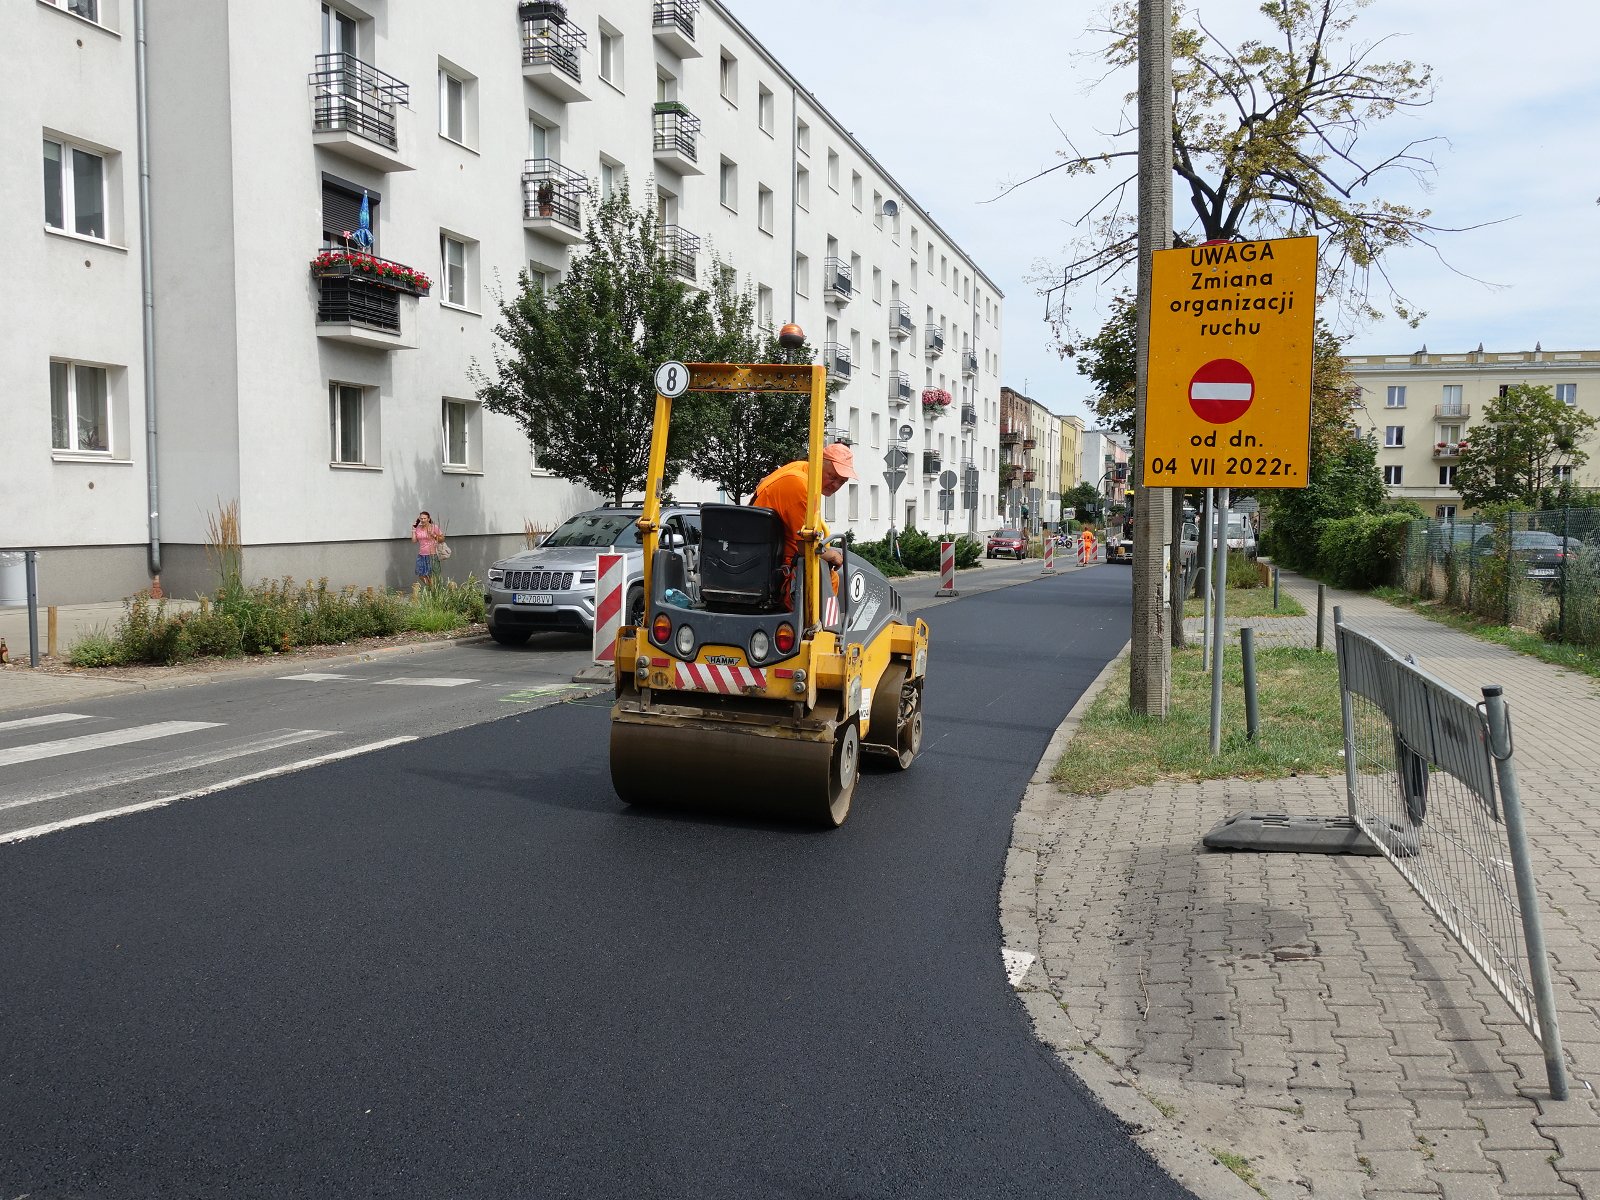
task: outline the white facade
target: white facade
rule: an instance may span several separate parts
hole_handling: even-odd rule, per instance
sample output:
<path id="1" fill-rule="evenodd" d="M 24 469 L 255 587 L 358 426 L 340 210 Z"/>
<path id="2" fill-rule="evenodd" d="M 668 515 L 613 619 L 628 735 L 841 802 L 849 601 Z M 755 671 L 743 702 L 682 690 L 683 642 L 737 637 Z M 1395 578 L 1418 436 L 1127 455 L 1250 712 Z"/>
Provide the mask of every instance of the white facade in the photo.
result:
<path id="1" fill-rule="evenodd" d="M 834 498 L 831 520 L 871 540 L 895 523 L 936 524 L 937 482 L 923 467 L 980 469 L 979 509 L 956 514 L 959 527 L 986 528 L 996 517 L 1001 293 L 880 167 L 719 4 L 575 0 L 563 22 L 510 0 L 423 5 L 374 0 L 147 0 L 151 222 L 161 564 L 169 593 L 209 587 L 203 550 L 208 514 L 237 499 L 249 575 L 329 576 L 334 582 L 400 583 L 409 577 L 411 516 L 427 507 L 453 536 L 458 577 L 520 544 L 525 526 L 548 528 L 595 498 L 545 472 L 514 421 L 478 410 L 470 369 L 493 362 L 497 299 L 525 269 L 559 278 L 578 239 L 578 193 L 627 177 L 636 204 L 654 194 L 663 219 L 700 239 L 689 273 L 705 286 L 715 255 L 758 289 L 767 320 L 797 319 L 815 345 L 834 344 L 851 373 L 836 395 L 835 428 L 855 443 L 862 480 Z M 118 596 L 146 583 L 147 512 L 132 0 L 13 0 L 0 15 L 6 150 L 0 210 L 27 278 L 44 281 L 6 324 L 0 395 L 10 418 L 3 509 L 12 516 L 9 541 L 41 548 L 47 601 Z M 314 277 L 309 264 L 366 193 L 378 255 L 433 277 L 424 298 Z M 103 163 L 104 229 L 41 227 L 40 141 L 96 154 Z M 71 405 L 77 366 L 91 408 L 103 367 L 107 433 L 64 448 L 51 422 L 53 380 Z M 892 514 L 880 462 L 898 426 L 909 425 L 913 462 Z M 921 389 L 945 388 L 957 401 L 940 416 L 924 415 Z M 904 335 L 891 330 L 896 301 L 910 316 Z"/>
<path id="2" fill-rule="evenodd" d="M 1119 489 L 1115 477 L 1116 464 L 1129 462 L 1129 450 L 1119 435 L 1109 430 L 1097 429 L 1084 431 L 1081 442 L 1081 479 L 1097 488 L 1102 496 L 1111 501 L 1119 500 L 1126 485 Z"/>

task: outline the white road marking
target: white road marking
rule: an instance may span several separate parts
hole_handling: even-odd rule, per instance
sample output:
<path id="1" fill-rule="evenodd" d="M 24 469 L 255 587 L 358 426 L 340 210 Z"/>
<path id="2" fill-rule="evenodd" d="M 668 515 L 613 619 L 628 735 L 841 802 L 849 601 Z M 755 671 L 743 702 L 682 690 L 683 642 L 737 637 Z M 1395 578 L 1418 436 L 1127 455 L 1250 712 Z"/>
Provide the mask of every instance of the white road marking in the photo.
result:
<path id="1" fill-rule="evenodd" d="M 0 834 L 0 844 L 18 842 L 61 830 L 116 817 L 154 809 L 185 800 L 199 798 L 246 784 L 307 769 L 417 740 L 415 735 L 403 735 L 237 777 L 200 788 L 121 808 L 88 814 L 60 821 Z"/>
<path id="2" fill-rule="evenodd" d="M 1019 986 L 1035 959 L 1034 955 L 1030 953 L 1008 949 L 1001 949 L 1002 957 L 1008 981 L 1013 988 Z"/>
<path id="3" fill-rule="evenodd" d="M 285 730 L 257 739 L 232 743 L 223 748 L 170 761 L 156 768 L 128 772 L 112 776 L 92 774 L 76 785 L 55 791 L 0 802 L 0 811 L 61 799 L 99 789 L 119 787 L 162 776 L 199 768 L 230 760 L 331 736 L 333 731 L 311 730 Z"/>
<path id="4" fill-rule="evenodd" d="M 278 677 L 280 681 L 307 681 L 316 682 L 347 679 L 352 677 L 346 674 L 336 673 L 309 672 L 300 674 L 282 677 Z"/>
<path id="5" fill-rule="evenodd" d="M 374 681 L 378 685 L 432 687 L 448 688 L 477 683 L 478 679 L 446 677 L 404 677 Z"/>
<path id="6" fill-rule="evenodd" d="M 28 728 L 81 720 L 90 718 L 84 714 L 60 713 L 0 722 L 0 732 L 15 729 Z"/>
<path id="7" fill-rule="evenodd" d="M 52 757 L 83 753 L 103 748 L 150 740 L 217 727 L 221 722 L 168 721 L 47 742 L 36 743 L 0 751 L 0 768 Z"/>

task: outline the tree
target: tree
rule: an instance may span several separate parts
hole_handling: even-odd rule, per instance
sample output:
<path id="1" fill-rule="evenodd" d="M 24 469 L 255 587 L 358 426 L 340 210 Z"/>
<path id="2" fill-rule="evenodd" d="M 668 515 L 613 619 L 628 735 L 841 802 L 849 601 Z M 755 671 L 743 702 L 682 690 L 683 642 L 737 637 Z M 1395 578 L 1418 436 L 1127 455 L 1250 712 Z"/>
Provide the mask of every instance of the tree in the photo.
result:
<path id="1" fill-rule="evenodd" d="M 1271 517 L 1269 554 L 1275 562 L 1291 568 L 1313 568 L 1317 563 L 1319 533 L 1325 522 L 1354 515 L 1377 513 L 1383 508 L 1386 493 L 1377 462 L 1377 448 L 1374 440 L 1348 431 L 1322 454 L 1313 454 L 1307 488 L 1272 491 L 1262 505 Z"/>
<path id="2" fill-rule="evenodd" d="M 1577 468 L 1590 458 L 1582 446 L 1597 423 L 1596 418 L 1555 398 L 1551 387 L 1516 383 L 1488 403 L 1462 446 L 1455 483 L 1465 505 L 1474 508 L 1496 504 L 1511 504 L 1530 508 L 1550 506 L 1560 491 L 1558 468 Z"/>
<path id="3" fill-rule="evenodd" d="M 1073 509 L 1077 520 L 1084 521 L 1092 518 L 1101 500 L 1098 490 L 1093 483 L 1083 482 L 1062 495 L 1063 508 L 1069 507 Z"/>
<path id="4" fill-rule="evenodd" d="M 809 430 L 809 403 L 805 397 L 765 393 L 699 393 L 684 398 L 675 409 L 674 426 L 681 411 L 685 424 L 685 454 L 687 466 L 699 477 L 722 488 L 732 503 L 740 503 L 771 470 L 806 454 Z M 738 288 L 732 270 L 717 263 L 709 309 L 709 323 L 699 356 L 701 361 L 716 362 L 811 363 L 815 353 L 809 343 L 791 351 L 780 346 L 774 334 L 757 329 L 755 296 L 749 288 Z"/>
<path id="5" fill-rule="evenodd" d="M 1078 355 L 1077 371 L 1092 382 L 1094 389 L 1090 402 L 1102 428 L 1110 428 L 1131 442 L 1134 432 L 1138 316 L 1136 301 L 1130 293 L 1122 291 L 1112 299 L 1112 313 L 1099 332 L 1078 347 L 1069 348 L 1069 355 Z"/>
<path id="6" fill-rule="evenodd" d="M 523 273 L 518 295 L 501 303 L 493 377 L 474 369 L 478 397 L 489 410 L 515 417 L 537 448 L 541 465 L 618 503 L 645 484 L 655 397 L 653 371 L 664 361 L 690 358 L 704 341 L 710 321 L 706 296 L 692 293 L 677 276 L 665 252 L 655 211 L 648 205 L 633 209 L 625 183 L 610 197 L 586 209 L 586 253 L 575 255 L 566 276 L 552 289 L 540 288 Z M 675 426 L 663 485 L 670 487 L 684 467 L 686 435 Z"/>
<path id="7" fill-rule="evenodd" d="M 1371 62 L 1379 44 L 1348 41 L 1357 13 L 1371 0 L 1266 0 L 1259 6 L 1271 29 L 1267 38 L 1248 38 L 1235 49 L 1225 48 L 1183 4 L 1175 5 L 1173 37 L 1173 137 L 1175 190 L 1188 198 L 1192 220 L 1174 232 L 1174 243 L 1316 234 L 1320 239 L 1319 278 L 1323 294 L 1338 297 L 1347 314 L 1359 320 L 1381 315 L 1371 296 L 1375 284 L 1387 291 L 1386 305 L 1414 325 L 1423 317 L 1395 289 L 1382 264 L 1389 250 L 1414 243 L 1434 247 L 1434 235 L 1451 230 L 1430 223 L 1431 211 L 1388 202 L 1374 191 L 1395 172 L 1430 181 L 1434 171 L 1429 139 L 1411 141 L 1390 152 L 1369 156 L 1360 144 L 1369 127 L 1398 111 L 1426 106 L 1432 99 L 1431 69 L 1407 61 Z M 1067 263 L 1037 280 L 1046 298 L 1095 277 L 1112 278 L 1136 261 L 1135 216 L 1123 206 L 1136 175 L 1131 166 L 1079 220 L 1089 231 L 1069 247 Z M 1137 151 L 1117 144 L 1137 129 L 1129 125 L 1114 136 L 1112 149 L 1083 154 L 1070 142 L 1060 161 L 1014 187 L 1056 171 L 1085 177 L 1135 161 Z M 1111 9 L 1104 60 L 1115 69 L 1137 62 L 1138 0 L 1116 0 Z M 1073 345 L 1065 306 L 1051 322 L 1064 353 Z"/>

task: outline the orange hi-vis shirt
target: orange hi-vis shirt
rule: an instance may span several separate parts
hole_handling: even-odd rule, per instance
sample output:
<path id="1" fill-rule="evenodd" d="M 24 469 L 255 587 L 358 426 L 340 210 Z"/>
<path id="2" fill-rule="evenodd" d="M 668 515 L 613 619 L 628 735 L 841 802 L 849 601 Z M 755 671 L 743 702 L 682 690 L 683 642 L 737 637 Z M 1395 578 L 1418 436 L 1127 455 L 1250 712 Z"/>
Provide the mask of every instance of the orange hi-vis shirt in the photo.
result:
<path id="1" fill-rule="evenodd" d="M 799 551 L 799 533 L 805 521 L 810 466 L 806 460 L 797 460 L 775 470 L 759 483 L 751 500 L 753 506 L 769 508 L 777 513 L 785 526 L 784 561 L 787 565 Z M 828 537 L 819 515 L 819 529 L 823 538 Z"/>

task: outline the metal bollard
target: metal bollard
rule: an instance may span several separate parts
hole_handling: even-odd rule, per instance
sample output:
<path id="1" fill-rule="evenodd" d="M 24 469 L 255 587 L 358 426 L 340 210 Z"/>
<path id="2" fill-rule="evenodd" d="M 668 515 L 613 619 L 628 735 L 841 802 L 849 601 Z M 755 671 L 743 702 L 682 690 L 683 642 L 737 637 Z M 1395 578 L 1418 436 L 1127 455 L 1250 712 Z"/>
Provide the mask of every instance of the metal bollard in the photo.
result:
<path id="1" fill-rule="evenodd" d="M 1257 696 L 1254 651 L 1254 634 L 1253 627 L 1248 625 L 1241 628 L 1241 651 L 1246 712 L 1247 742 L 1255 742 L 1259 729 L 1259 714 Z"/>
<path id="2" fill-rule="evenodd" d="M 1275 565 L 1272 569 L 1273 601 L 1273 609 L 1278 611 L 1280 604 L 1280 569 Z"/>
<path id="3" fill-rule="evenodd" d="M 1317 590 L 1316 648 L 1318 652 L 1324 651 L 1324 624 L 1325 602 L 1325 586 L 1319 582 Z M 1336 609 L 1335 619 L 1337 623 L 1338 618 Z"/>
<path id="4" fill-rule="evenodd" d="M 30 667 L 37 668 L 40 664 L 38 616 L 37 551 L 29 550 L 25 552 L 26 598 L 28 615 L 30 650 Z"/>
<path id="5" fill-rule="evenodd" d="M 58 611 L 57 606 L 52 605 L 47 607 L 47 623 L 46 652 L 49 657 L 54 658 L 58 657 Z"/>

